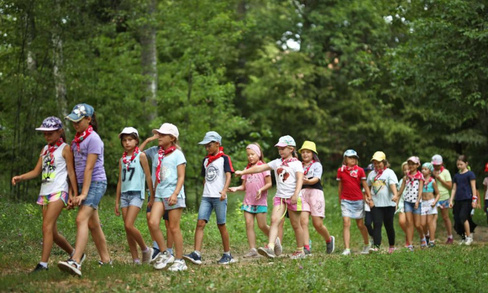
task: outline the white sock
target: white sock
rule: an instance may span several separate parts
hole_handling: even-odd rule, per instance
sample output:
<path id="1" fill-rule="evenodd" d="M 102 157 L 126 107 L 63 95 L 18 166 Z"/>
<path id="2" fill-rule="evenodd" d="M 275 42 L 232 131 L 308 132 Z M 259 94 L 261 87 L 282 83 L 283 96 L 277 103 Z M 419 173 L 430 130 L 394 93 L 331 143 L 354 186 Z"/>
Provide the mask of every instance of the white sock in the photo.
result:
<path id="1" fill-rule="evenodd" d="M 46 262 L 40 262 L 39 264 L 45 268 L 49 267 L 48 266 L 48 263 Z"/>
<path id="2" fill-rule="evenodd" d="M 226 252 L 224 252 L 225 255 L 229 255 L 230 257 L 230 251 Z"/>

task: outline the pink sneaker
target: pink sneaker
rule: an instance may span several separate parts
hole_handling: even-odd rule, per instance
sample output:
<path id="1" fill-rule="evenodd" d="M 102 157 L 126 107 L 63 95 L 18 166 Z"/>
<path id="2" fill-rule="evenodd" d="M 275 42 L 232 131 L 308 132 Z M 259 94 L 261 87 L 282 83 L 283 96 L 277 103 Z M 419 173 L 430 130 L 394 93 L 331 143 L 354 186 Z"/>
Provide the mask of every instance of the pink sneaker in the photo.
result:
<path id="1" fill-rule="evenodd" d="M 391 254 L 397 249 L 394 247 L 389 247 L 388 252 L 390 254 Z"/>
<path id="2" fill-rule="evenodd" d="M 446 242 L 446 244 L 453 244 L 453 238 L 448 238 Z"/>

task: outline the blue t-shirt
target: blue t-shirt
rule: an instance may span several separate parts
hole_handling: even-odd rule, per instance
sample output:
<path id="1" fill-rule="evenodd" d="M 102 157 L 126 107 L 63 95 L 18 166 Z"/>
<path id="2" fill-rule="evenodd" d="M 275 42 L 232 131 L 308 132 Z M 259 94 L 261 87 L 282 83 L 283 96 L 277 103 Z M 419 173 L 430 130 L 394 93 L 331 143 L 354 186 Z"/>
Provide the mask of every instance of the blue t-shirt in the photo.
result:
<path id="1" fill-rule="evenodd" d="M 181 150 L 178 149 L 173 152 L 162 159 L 160 174 L 161 182 L 157 185 L 155 193 L 157 198 L 167 198 L 172 195 L 176 188 L 178 177 L 177 171 L 177 167 L 182 164 L 186 164 L 186 160 L 184 155 Z M 178 195 L 178 198 L 185 198 L 183 185 Z M 158 162 L 157 155 L 156 157 L 156 168 Z"/>
<path id="2" fill-rule="evenodd" d="M 145 174 L 140 162 L 140 158 L 141 152 L 129 163 L 129 169 L 123 162 L 122 158 L 120 159 L 121 169 L 121 192 L 127 192 L 131 191 L 140 192 L 141 199 L 145 198 L 144 193 L 145 195 Z"/>
<path id="3" fill-rule="evenodd" d="M 468 172 L 462 174 L 460 173 L 456 173 L 453 178 L 453 184 L 456 184 L 455 201 L 467 200 L 471 200 L 473 195 L 473 192 L 471 188 L 471 180 L 475 180 L 475 175 L 472 171 L 468 171 Z"/>
<path id="4" fill-rule="evenodd" d="M 159 146 L 153 146 L 148 149 L 144 150 L 144 152 L 149 159 L 150 159 L 152 163 L 151 168 L 151 172 L 152 182 L 154 183 L 156 179 L 156 171 L 158 163 L 158 154 Z"/>

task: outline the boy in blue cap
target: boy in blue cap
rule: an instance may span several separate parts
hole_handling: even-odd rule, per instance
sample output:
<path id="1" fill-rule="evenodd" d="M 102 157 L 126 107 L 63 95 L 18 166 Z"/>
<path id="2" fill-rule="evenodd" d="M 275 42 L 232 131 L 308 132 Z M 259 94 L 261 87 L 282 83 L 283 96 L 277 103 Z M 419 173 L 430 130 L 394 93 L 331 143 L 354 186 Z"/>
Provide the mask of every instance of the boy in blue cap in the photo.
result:
<path id="1" fill-rule="evenodd" d="M 204 138 L 199 144 L 204 145 L 208 155 L 203 159 L 202 174 L 204 177 L 204 189 L 198 215 L 198 219 L 195 234 L 194 251 L 187 255 L 182 256 L 195 264 L 202 264 L 201 253 L 200 253 L 203 241 L 204 229 L 210 218 L 212 211 L 215 210 L 217 221 L 217 225 L 221 235 L 224 252 L 222 258 L 217 262 L 220 264 L 227 264 L 235 262 L 230 252 L 230 244 L 229 235 L 225 225 L 226 221 L 227 203 L 227 191 L 229 187 L 232 173 L 234 173 L 230 157 L 224 153 L 221 144 L 221 137 L 216 131 L 208 131 Z"/>

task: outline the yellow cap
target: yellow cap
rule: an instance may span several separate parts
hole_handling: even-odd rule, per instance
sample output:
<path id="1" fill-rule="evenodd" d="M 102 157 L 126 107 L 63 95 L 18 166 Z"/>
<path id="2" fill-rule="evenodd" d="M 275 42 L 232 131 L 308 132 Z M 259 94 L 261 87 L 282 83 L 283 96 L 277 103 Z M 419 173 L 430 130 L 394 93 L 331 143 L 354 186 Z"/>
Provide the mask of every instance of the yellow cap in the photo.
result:
<path id="1" fill-rule="evenodd" d="M 304 149 L 313 151 L 316 154 L 318 154 L 316 148 L 316 144 L 314 142 L 310 141 L 304 141 L 303 145 L 302 146 L 299 150 L 298 152 L 301 153 Z"/>
<path id="2" fill-rule="evenodd" d="M 372 161 L 374 160 L 380 162 L 384 160 L 386 160 L 386 156 L 384 152 L 378 151 L 376 152 L 375 152 L 371 160 Z"/>

